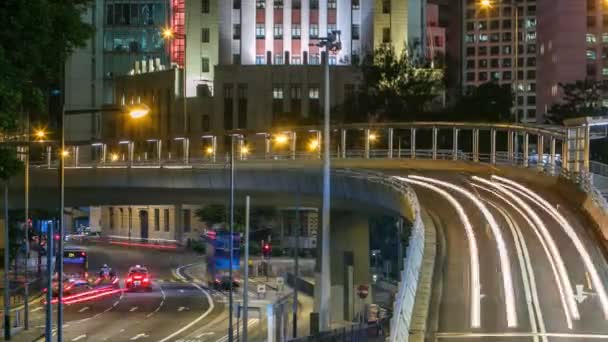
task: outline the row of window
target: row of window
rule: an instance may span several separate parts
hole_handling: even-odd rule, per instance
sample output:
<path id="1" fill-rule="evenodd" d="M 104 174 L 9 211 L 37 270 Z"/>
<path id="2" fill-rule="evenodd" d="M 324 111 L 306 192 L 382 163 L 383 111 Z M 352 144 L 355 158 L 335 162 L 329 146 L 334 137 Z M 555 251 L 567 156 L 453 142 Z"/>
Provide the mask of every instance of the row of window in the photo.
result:
<path id="1" fill-rule="evenodd" d="M 273 0 L 273 7 L 276 9 L 282 9 L 284 6 L 284 0 Z M 319 0 L 309 0 L 309 9 L 319 9 Z M 327 0 L 327 9 L 337 9 L 337 0 Z M 256 8 L 261 9 L 266 8 L 266 0 L 256 0 Z M 293 9 L 301 9 L 301 0 L 292 0 L 291 7 Z M 233 0 L 233 9 L 241 9 L 241 0 Z M 352 9 L 360 9 L 360 0 L 352 0 Z"/>
<path id="2" fill-rule="evenodd" d="M 477 60 L 471 59 L 467 59 L 466 64 L 467 69 L 482 68 L 509 68 L 513 67 L 513 60 L 510 58 L 503 58 L 501 59 L 496 58 L 492 59 L 481 59 Z M 526 66 L 529 67 L 536 67 L 536 57 L 529 57 L 526 59 L 522 58 L 517 58 L 519 68 Z"/>
<path id="3" fill-rule="evenodd" d="M 135 26 L 159 26 L 164 24 L 166 9 L 164 4 L 160 3 L 132 4 L 134 3 L 112 3 L 105 6 L 105 21 L 106 25 Z"/>
<path id="4" fill-rule="evenodd" d="M 256 24 L 255 33 L 257 39 L 264 39 L 266 34 L 266 25 L 263 23 Z M 302 31 L 300 24 L 291 24 L 291 37 L 294 39 L 300 39 Z M 283 39 L 283 24 L 274 24 L 273 29 L 273 35 L 274 39 Z M 319 24 L 309 24 L 309 38 L 319 38 Z M 360 25 L 356 24 L 353 24 L 351 29 L 352 36 L 352 40 L 356 40 L 360 39 Z M 233 24 L 233 39 L 240 39 L 240 24 Z M 337 26 L 334 24 L 327 24 L 327 30 L 328 34 L 337 30 Z"/>
<path id="5" fill-rule="evenodd" d="M 480 30 L 478 31 L 493 30 L 500 30 L 501 28 L 504 30 L 511 30 L 514 26 L 514 21 L 510 19 L 506 19 L 502 20 L 482 21 L 467 21 L 466 26 L 466 30 L 469 31 Z M 535 18 L 530 18 L 526 19 L 518 19 L 517 24 L 518 29 L 534 30 L 537 26 L 537 22 Z"/>
<path id="6" fill-rule="evenodd" d="M 594 61 L 598 59 L 598 52 L 594 49 L 587 49 L 586 52 L 586 57 L 588 60 L 592 60 Z M 601 59 L 607 59 L 608 57 L 608 47 L 603 47 L 601 50 Z"/>
<path id="7" fill-rule="evenodd" d="M 493 81 L 499 81 L 503 80 L 505 81 L 509 81 L 513 80 L 513 71 L 495 71 L 487 72 L 483 71 L 481 72 L 467 72 L 465 77 L 467 82 L 472 82 L 479 81 L 484 82 L 492 80 Z M 527 72 L 522 71 L 518 71 L 518 79 L 523 80 L 525 74 L 527 80 L 536 80 L 536 70 L 527 70 Z M 535 87 L 529 91 L 535 91 Z"/>
<path id="8" fill-rule="evenodd" d="M 163 209 L 163 214 L 164 218 L 163 223 L 163 229 L 165 233 L 170 231 L 170 209 Z M 190 209 L 184 209 L 182 214 L 184 219 L 184 232 L 190 232 Z M 154 231 L 160 231 L 160 209 L 155 207 L 154 212 Z M 114 207 L 108 207 L 109 219 L 109 228 L 114 230 L 115 226 L 115 214 Z M 119 218 L 121 227 L 125 227 L 125 214 L 123 208 L 119 208 Z M 132 217 L 132 208 L 127 208 L 128 215 L 127 220 Z"/>
<path id="9" fill-rule="evenodd" d="M 495 32 L 490 34 L 484 33 L 480 33 L 477 35 L 473 33 L 469 33 L 465 35 L 465 43 L 469 44 L 480 43 L 486 43 L 511 42 L 513 38 L 513 32 Z M 518 32 L 517 41 L 522 43 L 523 41 L 531 43 L 536 41 L 537 35 L 538 34 L 534 31 L 530 32 L 526 32 L 525 37 L 522 32 Z"/>
<path id="10" fill-rule="evenodd" d="M 272 96 L 273 100 L 281 100 L 285 98 L 284 93 L 285 87 L 281 84 L 273 84 Z M 290 91 L 290 99 L 302 99 L 302 87 L 299 85 L 292 85 L 289 87 Z M 309 85 L 308 88 L 308 98 L 312 100 L 319 100 L 319 85 Z"/>
<path id="11" fill-rule="evenodd" d="M 597 36 L 600 36 L 592 33 L 587 33 L 586 36 L 586 42 L 590 44 L 594 44 L 597 43 L 597 42 L 600 37 Z M 605 32 L 601 34 L 601 39 L 602 43 L 608 43 L 608 33 Z"/>
<path id="12" fill-rule="evenodd" d="M 593 28 L 599 24 L 599 21 L 597 16 L 587 16 L 587 27 L 589 28 Z M 602 27 L 608 27 L 608 15 L 605 15 L 601 16 L 601 21 Z"/>
<path id="13" fill-rule="evenodd" d="M 320 54 L 316 53 L 308 55 L 308 65 L 320 65 L 321 61 Z M 285 64 L 284 56 L 281 52 L 273 55 L 273 64 L 278 65 Z M 302 65 L 303 61 L 301 55 L 291 55 L 290 65 Z M 255 64 L 260 65 L 266 64 L 266 57 L 263 55 L 256 55 Z M 330 65 L 337 65 L 337 57 L 334 55 L 330 55 L 328 60 Z M 358 55 L 352 55 L 352 64 L 359 64 L 359 59 Z"/>
<path id="14" fill-rule="evenodd" d="M 510 5 L 501 7 L 499 6 L 494 6 L 488 9 L 475 8 L 471 8 L 467 9 L 466 13 L 466 17 L 469 19 L 478 17 L 489 18 L 494 18 L 502 16 L 505 17 L 510 17 L 514 16 L 513 7 Z M 525 15 L 532 16 L 536 15 L 536 5 L 530 5 L 526 7 L 518 6 L 518 16 L 522 17 Z M 526 13 L 523 12 L 527 9 Z"/>
<path id="15" fill-rule="evenodd" d="M 510 45 L 504 45 L 500 46 L 496 45 L 497 46 L 470 46 L 466 48 L 466 56 L 476 56 L 476 52 L 478 56 L 493 55 L 491 56 L 504 55 L 511 55 L 513 52 L 513 47 Z M 519 45 L 518 49 L 518 53 L 521 54 L 525 53 L 535 55 L 537 50 L 535 44 L 527 44 L 524 50 L 524 45 Z"/>

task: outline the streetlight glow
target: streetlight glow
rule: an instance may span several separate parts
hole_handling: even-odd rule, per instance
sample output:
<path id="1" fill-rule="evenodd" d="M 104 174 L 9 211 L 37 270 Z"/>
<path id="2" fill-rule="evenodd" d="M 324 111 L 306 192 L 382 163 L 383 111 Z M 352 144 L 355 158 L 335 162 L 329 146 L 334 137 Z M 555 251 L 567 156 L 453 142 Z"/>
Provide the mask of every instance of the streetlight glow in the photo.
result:
<path id="1" fill-rule="evenodd" d="M 34 132 L 36 138 L 40 140 L 44 139 L 46 136 L 46 132 L 42 129 L 38 129 L 40 130 L 36 130 L 35 133 Z"/>
<path id="2" fill-rule="evenodd" d="M 164 28 L 163 27 L 162 35 L 164 39 L 172 39 L 174 37 L 174 33 L 172 29 L 168 27 Z"/>
<path id="3" fill-rule="evenodd" d="M 68 157 L 70 153 L 69 152 L 68 150 L 64 150 L 61 152 L 61 156 L 64 157 Z"/>
<path id="4" fill-rule="evenodd" d="M 275 143 L 279 145 L 283 145 L 287 143 L 289 139 L 288 139 L 287 135 L 283 134 L 280 134 L 275 136 Z"/>
<path id="5" fill-rule="evenodd" d="M 117 161 L 119 158 L 118 154 L 116 153 L 112 153 L 110 157 L 111 161 Z"/>
<path id="6" fill-rule="evenodd" d="M 150 111 L 150 109 L 147 105 L 143 104 L 139 104 L 134 106 L 133 106 L 129 109 L 128 113 L 130 117 L 134 119 L 138 119 L 144 117 L 148 115 Z"/>
<path id="7" fill-rule="evenodd" d="M 492 5 L 491 0 L 481 0 L 480 3 L 481 7 L 484 8 L 488 8 L 492 7 Z"/>
<path id="8" fill-rule="evenodd" d="M 372 142 L 376 141 L 378 137 L 375 133 L 370 133 L 369 136 L 369 140 Z"/>
<path id="9" fill-rule="evenodd" d="M 213 153 L 213 148 L 212 146 L 208 146 L 205 150 L 205 153 L 208 155 L 212 155 Z"/>
<path id="10" fill-rule="evenodd" d="M 316 139 L 314 139 L 309 142 L 308 147 L 310 151 L 316 151 L 319 147 L 319 141 Z"/>
<path id="11" fill-rule="evenodd" d="M 250 154 L 249 153 L 249 147 L 245 145 L 246 146 L 242 146 L 241 150 L 241 154 L 244 155 Z"/>

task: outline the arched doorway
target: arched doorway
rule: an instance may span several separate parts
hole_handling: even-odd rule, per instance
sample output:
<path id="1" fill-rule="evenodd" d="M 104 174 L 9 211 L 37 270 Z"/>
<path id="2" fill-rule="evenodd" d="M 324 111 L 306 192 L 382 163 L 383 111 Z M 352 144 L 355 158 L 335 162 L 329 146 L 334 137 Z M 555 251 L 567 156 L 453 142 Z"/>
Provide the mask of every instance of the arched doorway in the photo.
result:
<path id="1" fill-rule="evenodd" d="M 142 239 L 146 239 L 149 237 L 148 228 L 148 211 L 146 210 L 140 210 L 139 212 L 140 226 L 140 236 Z"/>

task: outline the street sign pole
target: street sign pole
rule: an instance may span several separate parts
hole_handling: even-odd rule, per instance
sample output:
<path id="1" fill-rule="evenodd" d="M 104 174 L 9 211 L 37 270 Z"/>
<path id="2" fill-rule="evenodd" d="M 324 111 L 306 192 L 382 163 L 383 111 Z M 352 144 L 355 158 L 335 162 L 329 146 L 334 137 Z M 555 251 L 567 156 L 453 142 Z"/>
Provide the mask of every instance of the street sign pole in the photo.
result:
<path id="1" fill-rule="evenodd" d="M 248 334 L 248 287 L 249 265 L 249 246 L 250 212 L 250 196 L 246 196 L 245 215 L 245 238 L 244 275 L 243 298 L 243 341 L 247 342 Z"/>

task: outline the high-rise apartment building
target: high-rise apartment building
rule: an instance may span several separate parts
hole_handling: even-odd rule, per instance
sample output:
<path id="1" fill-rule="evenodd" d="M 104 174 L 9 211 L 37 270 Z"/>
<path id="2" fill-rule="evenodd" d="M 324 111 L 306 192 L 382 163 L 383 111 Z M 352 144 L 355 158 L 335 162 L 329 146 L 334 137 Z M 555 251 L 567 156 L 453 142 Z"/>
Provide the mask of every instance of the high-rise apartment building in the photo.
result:
<path id="1" fill-rule="evenodd" d="M 608 78 L 608 3 L 603 0 L 538 0 L 539 20 L 539 81 L 543 85 L 539 90 L 538 111 L 545 114 L 554 103 L 558 102 L 562 94 L 558 83 L 569 83 L 589 78 L 599 80 Z"/>
<path id="2" fill-rule="evenodd" d="M 462 67 L 464 91 L 487 82 L 494 81 L 500 84 L 512 84 L 515 95 L 514 113 L 517 120 L 523 122 L 536 122 L 537 116 L 536 86 L 537 82 L 537 0 L 491 0 L 488 5 L 480 0 L 463 0 L 463 46 Z"/>

